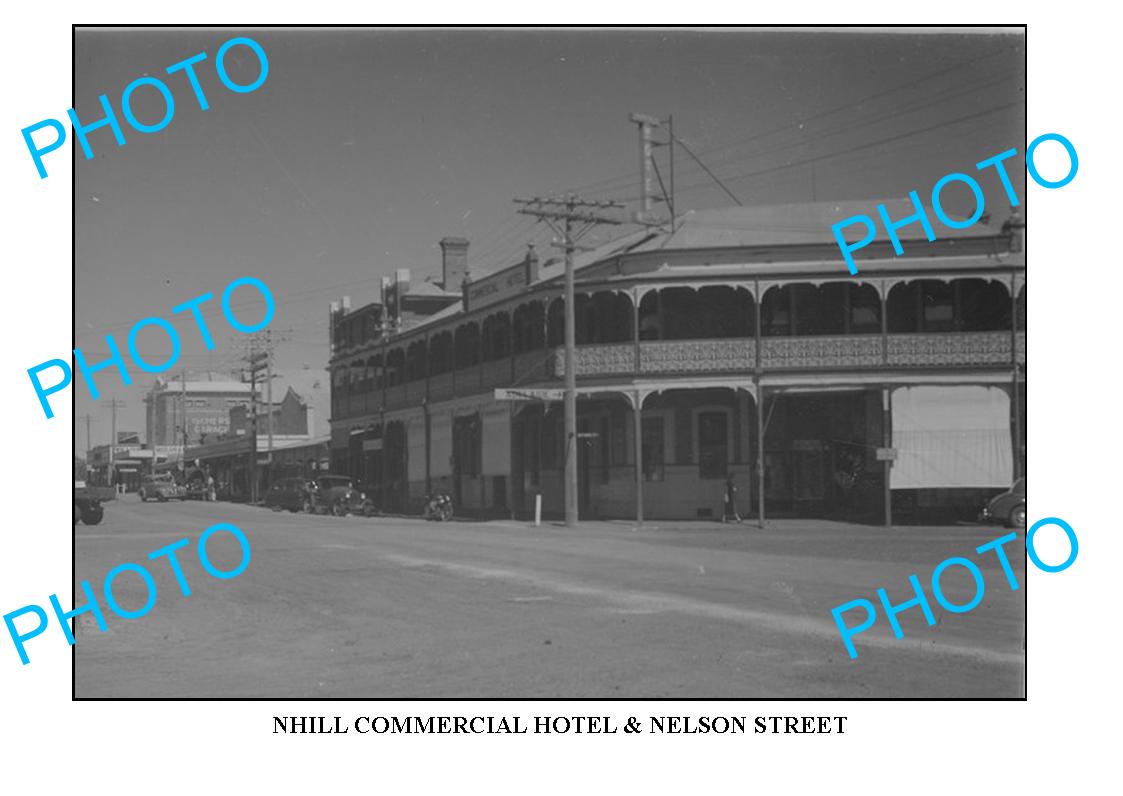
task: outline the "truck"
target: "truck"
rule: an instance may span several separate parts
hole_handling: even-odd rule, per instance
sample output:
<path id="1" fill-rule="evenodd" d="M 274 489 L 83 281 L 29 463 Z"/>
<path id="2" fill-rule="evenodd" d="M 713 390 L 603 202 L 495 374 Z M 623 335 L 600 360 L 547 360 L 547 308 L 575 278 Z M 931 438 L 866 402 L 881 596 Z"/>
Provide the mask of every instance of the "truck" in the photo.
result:
<path id="1" fill-rule="evenodd" d="M 85 479 L 84 464 L 80 472 L 76 464 L 74 476 L 73 522 L 76 526 L 80 519 L 85 525 L 97 525 L 103 519 L 104 511 L 101 503 L 115 499 L 116 491 L 112 486 L 100 487 L 87 485 Z"/>

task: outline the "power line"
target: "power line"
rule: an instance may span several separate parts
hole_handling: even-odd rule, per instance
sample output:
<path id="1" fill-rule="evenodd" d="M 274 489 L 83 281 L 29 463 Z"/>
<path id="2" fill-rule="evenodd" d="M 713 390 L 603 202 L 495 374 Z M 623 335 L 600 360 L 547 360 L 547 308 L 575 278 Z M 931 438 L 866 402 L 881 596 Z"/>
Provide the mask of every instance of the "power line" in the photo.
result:
<path id="1" fill-rule="evenodd" d="M 1021 104 L 1019 103 L 1009 103 L 975 113 L 962 116 L 928 127 L 915 129 L 906 132 L 858 145 L 834 152 L 827 153 L 743 174 L 727 176 L 726 181 L 734 182 L 830 159 L 922 134 L 1003 111 Z M 704 187 L 704 182 L 681 188 L 682 192 Z"/>
<path id="2" fill-rule="evenodd" d="M 701 160 L 681 139 L 676 137 L 672 140 L 677 142 L 698 164 L 725 193 L 732 198 L 737 205 L 744 206 L 741 201 Z"/>
<path id="3" fill-rule="evenodd" d="M 846 102 L 804 117 L 799 117 L 789 122 L 749 136 L 707 149 L 701 150 L 700 154 L 705 156 L 747 144 L 765 137 L 787 131 L 794 128 L 798 129 L 799 125 L 851 109 L 873 100 L 910 88 L 981 62 L 1016 51 L 1019 47 L 1015 45 L 990 52 L 931 73 Z M 634 183 L 634 175 L 626 174 L 600 180 L 570 189 L 574 192 L 601 192 L 594 190 L 601 186 L 615 183 L 626 179 Z"/>

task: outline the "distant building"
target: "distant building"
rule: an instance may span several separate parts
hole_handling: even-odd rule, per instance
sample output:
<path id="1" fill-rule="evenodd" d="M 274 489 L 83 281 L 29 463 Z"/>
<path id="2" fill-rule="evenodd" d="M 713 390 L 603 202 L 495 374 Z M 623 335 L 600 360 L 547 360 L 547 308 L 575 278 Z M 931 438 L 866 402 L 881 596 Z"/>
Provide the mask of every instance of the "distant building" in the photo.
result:
<path id="1" fill-rule="evenodd" d="M 327 435 L 317 436 L 317 416 L 326 415 L 328 377 L 323 371 L 304 369 L 276 372 L 272 389 L 274 399 L 271 408 L 267 403 L 268 391 L 259 384 L 256 418 L 256 446 L 254 442 L 254 412 L 248 393 L 246 402 L 230 406 L 223 434 L 206 435 L 202 443 L 188 446 L 185 458 L 189 472 L 198 467 L 214 478 L 222 497 L 237 500 L 249 499 L 252 491 L 251 466 L 257 481 L 257 493 L 259 498 L 275 479 L 290 476 L 308 476 L 328 469 L 329 449 Z M 272 417 L 272 451 L 270 447 L 270 417 Z M 250 457 L 256 451 L 256 460 Z"/>
<path id="2" fill-rule="evenodd" d="M 230 430 L 230 410 L 237 407 L 248 407 L 251 401 L 251 387 L 226 374 L 205 373 L 189 377 L 185 384 L 179 377 L 167 380 L 158 378 L 145 398 L 146 408 L 146 440 L 149 447 L 165 446 L 198 445 L 225 435 Z"/>
<path id="3" fill-rule="evenodd" d="M 154 451 L 146 448 L 135 441 L 114 446 L 104 445 L 97 445 L 89 451 L 87 463 L 88 480 L 91 485 L 106 486 L 119 483 L 124 485 L 126 491 L 133 492 L 139 488 L 141 478 L 151 470 L 155 457 Z"/>

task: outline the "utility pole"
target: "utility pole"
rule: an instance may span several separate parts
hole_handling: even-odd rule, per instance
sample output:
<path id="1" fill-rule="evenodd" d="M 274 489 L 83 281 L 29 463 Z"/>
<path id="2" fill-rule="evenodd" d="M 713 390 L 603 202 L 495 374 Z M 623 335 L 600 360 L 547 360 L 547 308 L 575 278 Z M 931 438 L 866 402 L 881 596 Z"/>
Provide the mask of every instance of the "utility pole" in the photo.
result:
<path id="1" fill-rule="evenodd" d="M 274 330 L 268 330 L 252 335 L 249 340 L 245 358 L 251 386 L 251 428 L 252 444 L 250 472 L 251 476 L 250 501 L 257 502 L 257 438 L 258 430 L 257 383 L 261 372 L 266 383 L 266 397 L 267 453 L 268 479 L 272 481 L 272 473 L 274 433 L 272 381 L 275 376 L 273 369 L 274 342 L 288 340 L 291 329 L 278 331 L 276 338 Z"/>
<path id="2" fill-rule="evenodd" d="M 560 239 L 555 244 L 565 251 L 565 286 L 564 299 L 565 321 L 565 384 L 564 407 L 565 433 L 565 524 L 570 527 L 576 526 L 578 519 L 577 417 L 576 404 L 575 332 L 575 281 L 573 255 L 578 241 L 598 224 L 620 224 L 619 219 L 602 215 L 597 211 L 625 209 L 623 205 L 609 201 L 596 202 L 583 200 L 574 194 L 561 199 L 535 198 L 513 200 L 524 207 L 517 212 L 535 217 L 549 226 Z"/>
<path id="3" fill-rule="evenodd" d="M 256 503 L 257 499 L 257 436 L 258 432 L 257 379 L 259 373 L 268 368 L 269 353 L 253 351 L 247 358 L 251 390 L 251 420 L 249 473 L 250 499 L 251 503 Z"/>
<path id="4" fill-rule="evenodd" d="M 86 452 L 85 457 L 88 463 L 91 447 L 91 438 L 90 425 L 91 415 L 87 413 L 85 414 L 86 428 Z"/>
<path id="5" fill-rule="evenodd" d="M 111 438 L 109 448 L 109 477 L 110 485 L 116 489 L 115 450 L 117 440 L 116 421 L 116 412 L 117 408 L 126 406 L 124 402 L 118 401 L 115 396 L 109 403 L 111 410 Z"/>
<path id="6" fill-rule="evenodd" d="M 267 464 L 269 468 L 269 479 L 272 480 L 273 451 L 274 415 L 274 409 L 272 387 L 273 376 L 272 369 L 273 356 L 272 355 L 272 348 L 267 353 L 267 357 L 265 361 L 266 367 L 266 384 L 267 424 Z"/>
<path id="7" fill-rule="evenodd" d="M 631 113 L 628 120 L 638 126 L 640 170 L 640 209 L 634 213 L 633 220 L 640 224 L 659 227 L 669 224 L 671 233 L 675 232 L 675 206 L 674 202 L 675 180 L 675 167 L 674 152 L 676 139 L 674 135 L 673 118 L 661 119 L 645 114 Z M 655 148 L 668 147 L 669 171 L 669 187 L 664 181 L 655 158 Z M 653 209 L 655 202 L 662 202 L 666 204 L 669 216 L 667 221 L 661 220 Z M 653 134 L 658 129 L 666 131 L 666 141 L 656 140 Z M 661 196 L 656 195 L 654 189 L 657 180 Z"/>
<path id="8" fill-rule="evenodd" d="M 187 379 L 186 370 L 184 367 L 181 371 L 181 385 L 182 445 L 182 451 L 180 455 L 180 469 L 186 475 L 186 456 L 188 445 L 187 401 L 186 381 Z"/>

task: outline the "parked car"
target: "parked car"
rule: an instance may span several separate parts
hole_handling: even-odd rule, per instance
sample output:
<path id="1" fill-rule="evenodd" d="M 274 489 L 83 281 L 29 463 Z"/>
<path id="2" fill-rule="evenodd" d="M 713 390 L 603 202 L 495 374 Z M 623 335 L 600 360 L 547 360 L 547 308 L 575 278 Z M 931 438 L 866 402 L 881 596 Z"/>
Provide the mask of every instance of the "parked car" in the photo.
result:
<path id="1" fill-rule="evenodd" d="M 141 501 L 156 500 L 163 502 L 170 499 L 185 500 L 187 493 L 186 488 L 176 483 L 174 476 L 170 473 L 159 473 L 143 477 L 139 491 Z"/>
<path id="2" fill-rule="evenodd" d="M 286 509 L 292 512 L 312 513 L 314 509 L 314 495 L 317 489 L 316 483 L 300 477 L 289 477 L 276 480 L 265 493 L 263 505 L 276 511 L 280 511 Z"/>
<path id="3" fill-rule="evenodd" d="M 103 487 L 87 486 L 85 481 L 76 479 L 74 483 L 73 510 L 73 519 L 75 526 L 80 518 L 85 525 L 96 525 L 101 522 L 104 514 L 102 503 L 116 498 L 116 488 L 109 486 Z"/>
<path id="4" fill-rule="evenodd" d="M 374 504 L 367 494 L 354 480 L 347 476 L 327 475 L 315 479 L 316 489 L 314 493 L 314 509 L 319 512 L 343 516 L 350 513 L 366 516 L 373 516 L 376 512 Z"/>
<path id="5" fill-rule="evenodd" d="M 1008 527 L 1025 528 L 1026 524 L 1026 480 L 1023 476 L 1010 489 L 992 498 L 982 509 L 979 517 L 981 521 L 1004 524 Z"/>

